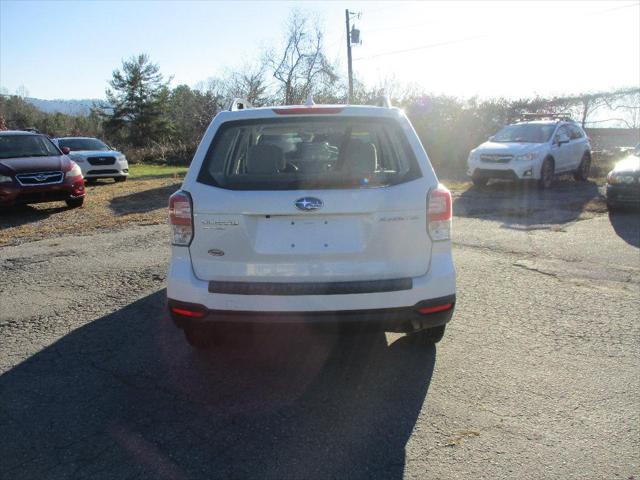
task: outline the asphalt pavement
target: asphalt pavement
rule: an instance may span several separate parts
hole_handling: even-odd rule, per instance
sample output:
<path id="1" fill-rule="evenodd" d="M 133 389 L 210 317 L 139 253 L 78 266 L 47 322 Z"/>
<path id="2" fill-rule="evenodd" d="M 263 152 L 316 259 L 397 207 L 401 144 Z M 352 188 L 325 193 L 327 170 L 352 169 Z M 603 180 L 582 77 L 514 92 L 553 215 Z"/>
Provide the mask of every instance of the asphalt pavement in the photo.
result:
<path id="1" fill-rule="evenodd" d="M 397 334 L 340 334 L 304 327 L 263 326 L 230 338 L 222 347 L 206 352 L 193 352 L 165 314 L 164 287 L 169 250 L 167 225 L 121 227 L 84 236 L 66 236 L 0 248 L 0 479 L 64 478 L 245 479 L 405 478 L 426 479 L 639 479 L 640 471 L 640 213 L 627 212 L 611 216 L 591 204 L 594 185 L 569 183 L 544 192 L 500 186 L 455 193 L 454 252 L 458 276 L 458 308 L 442 342 L 434 347 L 419 347 Z"/>

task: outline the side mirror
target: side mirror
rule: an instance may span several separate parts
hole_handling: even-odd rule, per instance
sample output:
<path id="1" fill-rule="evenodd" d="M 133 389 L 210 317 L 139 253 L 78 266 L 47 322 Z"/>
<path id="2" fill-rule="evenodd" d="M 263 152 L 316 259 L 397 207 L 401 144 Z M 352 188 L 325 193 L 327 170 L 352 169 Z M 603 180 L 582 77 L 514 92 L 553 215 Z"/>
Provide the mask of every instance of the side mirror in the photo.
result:
<path id="1" fill-rule="evenodd" d="M 62 153 L 66 155 L 70 153 L 71 151 L 72 150 L 68 147 L 62 147 L 61 149 Z"/>

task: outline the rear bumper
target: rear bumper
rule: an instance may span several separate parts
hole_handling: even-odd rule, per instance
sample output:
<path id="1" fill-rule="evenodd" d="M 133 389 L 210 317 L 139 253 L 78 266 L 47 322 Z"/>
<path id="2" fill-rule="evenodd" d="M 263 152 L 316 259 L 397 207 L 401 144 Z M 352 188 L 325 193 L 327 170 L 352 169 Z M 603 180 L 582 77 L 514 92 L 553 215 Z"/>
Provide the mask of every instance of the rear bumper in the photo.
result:
<path id="1" fill-rule="evenodd" d="M 169 312 L 176 326 L 180 328 L 193 324 L 215 324 L 219 325 L 244 324 L 281 324 L 302 323 L 320 326 L 333 325 L 347 325 L 369 329 L 404 333 L 408 333 L 443 325 L 450 321 L 454 312 L 456 298 L 454 294 L 444 297 L 424 300 L 411 307 L 380 309 L 310 312 L 267 312 L 216 310 L 208 309 L 202 305 L 194 304 L 168 299 Z M 201 317 L 195 318 L 174 313 L 174 308 L 199 313 Z M 446 306 L 446 310 L 429 313 L 420 313 L 420 309 L 428 308 Z"/>
<path id="2" fill-rule="evenodd" d="M 411 307 L 424 300 L 455 295 L 456 289 L 455 271 L 449 242 L 443 242 L 432 246 L 430 267 L 426 274 L 410 279 L 410 287 L 386 289 L 377 284 L 375 289 L 353 289 L 350 281 L 349 290 L 329 291 L 325 289 L 316 292 L 307 290 L 278 292 L 261 289 L 242 292 L 236 289 L 234 291 L 210 290 L 210 282 L 196 277 L 193 271 L 188 247 L 172 247 L 172 255 L 167 278 L 167 297 L 173 300 L 202 306 L 209 310 L 252 312 L 322 312 L 376 310 Z M 247 277 L 246 282 L 258 282 L 268 280 L 254 277 Z M 334 282 L 341 280 L 334 278 Z"/>

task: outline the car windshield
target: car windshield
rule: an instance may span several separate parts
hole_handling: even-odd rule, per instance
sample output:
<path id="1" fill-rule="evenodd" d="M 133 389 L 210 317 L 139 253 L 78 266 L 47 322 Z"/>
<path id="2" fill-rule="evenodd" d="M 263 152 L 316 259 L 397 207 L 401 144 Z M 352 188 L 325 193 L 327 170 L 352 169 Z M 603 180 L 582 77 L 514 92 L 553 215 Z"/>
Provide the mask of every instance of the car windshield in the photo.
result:
<path id="1" fill-rule="evenodd" d="M 105 151 L 110 149 L 106 144 L 99 140 L 94 138 L 66 138 L 58 140 L 58 144 L 60 148 L 66 147 L 73 151 Z"/>
<path id="2" fill-rule="evenodd" d="M 50 140 L 43 135 L 0 135 L 0 158 L 4 159 L 11 158 L 49 156 L 56 156 L 61 154 L 60 152 Z"/>
<path id="3" fill-rule="evenodd" d="M 544 143 L 548 141 L 553 133 L 555 126 L 554 124 L 517 124 L 515 125 L 510 125 L 503 128 L 493 137 L 492 141 L 503 143 Z"/>
<path id="4" fill-rule="evenodd" d="M 214 139 L 204 162 L 198 178 L 199 182 L 230 189 L 255 190 L 272 190 L 314 188 L 363 188 L 397 184 L 419 177 L 419 168 L 404 134 L 397 122 L 383 119 L 341 118 L 274 119 L 229 122 L 223 125 Z"/>

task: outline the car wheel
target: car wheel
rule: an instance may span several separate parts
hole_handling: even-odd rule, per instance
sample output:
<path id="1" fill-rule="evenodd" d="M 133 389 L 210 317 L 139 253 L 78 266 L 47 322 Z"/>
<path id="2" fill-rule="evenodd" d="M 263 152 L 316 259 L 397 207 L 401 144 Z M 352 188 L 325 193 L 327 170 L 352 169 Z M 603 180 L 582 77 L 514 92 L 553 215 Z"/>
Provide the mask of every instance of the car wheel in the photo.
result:
<path id="1" fill-rule="evenodd" d="M 582 158 L 580 165 L 574 174 L 574 179 L 577 181 L 587 181 L 589 175 L 590 169 L 591 159 L 589 155 L 585 153 Z"/>
<path id="2" fill-rule="evenodd" d="M 69 199 L 65 200 L 66 203 L 68 207 L 73 208 L 77 208 L 83 205 L 84 201 L 84 197 L 80 197 L 82 198 L 77 198 Z"/>
<path id="3" fill-rule="evenodd" d="M 546 189 L 550 188 L 553 182 L 554 172 L 554 162 L 548 158 L 544 160 L 541 169 L 540 178 L 538 181 L 538 189 Z"/>
<path id="4" fill-rule="evenodd" d="M 472 183 L 473 181 L 474 186 L 481 187 L 486 186 L 486 183 L 487 185 L 489 179 L 487 178 L 472 178 Z"/>
<path id="5" fill-rule="evenodd" d="M 409 336 L 413 343 L 420 345 L 426 345 L 435 344 L 442 340 L 446 329 L 446 325 L 440 325 L 442 326 L 434 327 L 409 334 Z"/>
<path id="6" fill-rule="evenodd" d="M 212 331 L 202 326 L 194 325 L 185 325 L 183 330 L 186 339 L 189 344 L 193 347 L 200 350 L 204 350 L 210 348 L 213 343 L 213 336 Z"/>
<path id="7" fill-rule="evenodd" d="M 117 182 L 125 182 L 127 179 L 126 175 L 121 177 L 114 177 L 114 181 Z"/>

